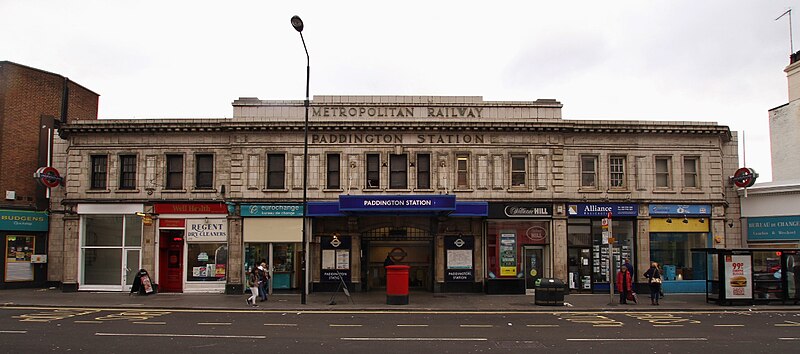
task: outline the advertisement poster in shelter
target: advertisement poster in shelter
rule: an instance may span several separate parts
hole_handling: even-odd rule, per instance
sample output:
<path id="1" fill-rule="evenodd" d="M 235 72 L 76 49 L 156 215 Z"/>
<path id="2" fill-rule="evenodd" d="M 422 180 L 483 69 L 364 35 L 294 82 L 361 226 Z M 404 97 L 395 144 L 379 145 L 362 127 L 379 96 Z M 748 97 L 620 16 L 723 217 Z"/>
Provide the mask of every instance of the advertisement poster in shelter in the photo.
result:
<path id="1" fill-rule="evenodd" d="M 752 255 L 725 255 L 725 283 L 724 281 L 726 299 L 752 299 Z"/>

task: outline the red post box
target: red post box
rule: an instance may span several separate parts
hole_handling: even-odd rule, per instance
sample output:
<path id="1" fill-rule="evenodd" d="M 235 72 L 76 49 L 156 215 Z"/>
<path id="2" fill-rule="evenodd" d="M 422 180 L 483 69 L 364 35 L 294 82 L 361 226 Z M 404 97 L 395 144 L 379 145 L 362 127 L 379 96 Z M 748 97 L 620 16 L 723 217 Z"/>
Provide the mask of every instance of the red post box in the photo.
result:
<path id="1" fill-rule="evenodd" d="M 387 282 L 387 304 L 394 305 L 405 305 L 409 303 L 409 266 L 403 265 L 391 265 L 386 266 Z"/>

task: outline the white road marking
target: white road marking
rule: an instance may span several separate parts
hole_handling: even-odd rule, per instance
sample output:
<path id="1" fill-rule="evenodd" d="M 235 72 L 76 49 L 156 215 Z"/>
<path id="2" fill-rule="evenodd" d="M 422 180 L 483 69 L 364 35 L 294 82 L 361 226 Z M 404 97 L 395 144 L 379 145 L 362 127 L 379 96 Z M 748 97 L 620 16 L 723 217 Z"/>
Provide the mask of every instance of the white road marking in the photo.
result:
<path id="1" fill-rule="evenodd" d="M 224 335 L 202 334 L 181 334 L 159 333 L 108 333 L 98 332 L 94 335 L 100 336 L 141 337 L 183 337 L 206 338 L 230 338 L 253 339 L 266 339 L 266 336 L 256 335 L 251 336 L 233 335 Z"/>
<path id="2" fill-rule="evenodd" d="M 459 326 L 463 328 L 492 328 L 493 326 L 494 325 L 476 324 L 463 324 Z"/>
<path id="3" fill-rule="evenodd" d="M 566 341 L 585 341 L 587 342 L 592 341 L 707 341 L 707 338 L 567 338 Z"/>
<path id="4" fill-rule="evenodd" d="M 430 325 L 422 324 L 398 324 L 395 326 L 400 327 L 427 327 Z"/>
<path id="5" fill-rule="evenodd" d="M 800 323 L 792 321 L 788 321 L 787 319 L 786 323 L 776 324 L 773 326 L 780 327 L 800 327 Z"/>
<path id="6" fill-rule="evenodd" d="M 372 337 L 374 338 L 366 337 L 343 337 L 339 340 L 356 341 L 487 341 L 487 338 L 422 338 L 418 337 L 414 338 L 402 338 Z"/>
<path id="7" fill-rule="evenodd" d="M 200 325 L 223 326 L 231 325 L 233 323 L 227 322 L 200 322 L 196 324 Z"/>
<path id="8" fill-rule="evenodd" d="M 330 327 L 361 327 L 364 325 L 358 324 L 329 324 Z"/>
<path id="9" fill-rule="evenodd" d="M 777 339 L 782 340 L 791 341 L 796 340 L 800 340 L 800 338 L 786 337 L 781 337 Z"/>
<path id="10" fill-rule="evenodd" d="M 5 334 L 25 334 L 28 332 L 25 330 L 0 330 L 0 333 Z"/>
<path id="11" fill-rule="evenodd" d="M 296 327 L 297 325 L 298 324 L 293 324 L 285 323 L 287 324 L 279 323 L 265 323 L 264 326 L 279 326 Z"/>

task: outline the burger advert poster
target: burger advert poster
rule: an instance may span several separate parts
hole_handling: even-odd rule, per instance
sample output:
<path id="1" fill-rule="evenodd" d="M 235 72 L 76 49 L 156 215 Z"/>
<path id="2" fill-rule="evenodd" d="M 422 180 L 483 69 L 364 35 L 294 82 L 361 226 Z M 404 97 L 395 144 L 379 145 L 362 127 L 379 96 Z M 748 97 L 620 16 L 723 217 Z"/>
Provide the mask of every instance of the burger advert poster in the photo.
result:
<path id="1" fill-rule="evenodd" d="M 752 299 L 752 284 L 751 255 L 725 255 L 725 272 L 727 280 L 725 289 L 726 289 L 726 299 Z"/>

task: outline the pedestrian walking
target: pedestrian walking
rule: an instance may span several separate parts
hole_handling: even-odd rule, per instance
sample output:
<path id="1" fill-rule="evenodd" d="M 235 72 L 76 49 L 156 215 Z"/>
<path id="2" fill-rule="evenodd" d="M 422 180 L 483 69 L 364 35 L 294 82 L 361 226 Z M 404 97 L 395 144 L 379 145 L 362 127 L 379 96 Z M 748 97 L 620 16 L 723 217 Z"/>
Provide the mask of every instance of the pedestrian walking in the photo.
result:
<path id="1" fill-rule="evenodd" d="M 384 261 L 384 267 L 385 267 L 396 264 L 395 263 L 394 261 L 391 257 L 391 253 L 388 253 Z"/>
<path id="2" fill-rule="evenodd" d="M 269 276 L 267 268 L 266 260 L 262 259 L 257 269 L 258 282 L 258 286 L 260 301 L 263 302 L 268 300 L 267 295 L 267 291 L 270 277 Z"/>
<path id="3" fill-rule="evenodd" d="M 258 296 L 258 289 L 257 268 L 253 266 L 248 273 L 247 280 L 247 284 L 251 292 L 251 296 L 246 299 L 246 304 L 254 306 L 252 307 L 257 307 L 256 300 Z"/>
<path id="4" fill-rule="evenodd" d="M 627 304 L 628 297 L 632 295 L 632 279 L 631 274 L 626 267 L 621 267 L 617 274 L 616 283 L 617 290 L 620 297 L 619 304 Z"/>
<path id="5" fill-rule="evenodd" d="M 648 283 L 650 288 L 651 296 L 651 305 L 659 305 L 659 297 L 661 290 L 663 280 L 662 279 L 662 273 L 658 266 L 658 262 L 652 262 L 650 268 L 644 273 L 644 277 L 648 279 Z"/>

